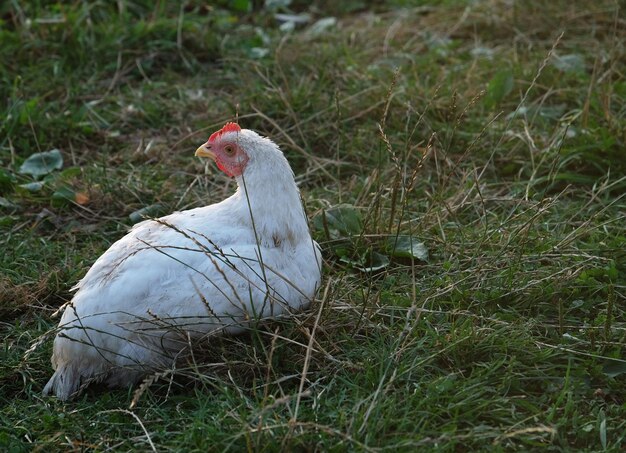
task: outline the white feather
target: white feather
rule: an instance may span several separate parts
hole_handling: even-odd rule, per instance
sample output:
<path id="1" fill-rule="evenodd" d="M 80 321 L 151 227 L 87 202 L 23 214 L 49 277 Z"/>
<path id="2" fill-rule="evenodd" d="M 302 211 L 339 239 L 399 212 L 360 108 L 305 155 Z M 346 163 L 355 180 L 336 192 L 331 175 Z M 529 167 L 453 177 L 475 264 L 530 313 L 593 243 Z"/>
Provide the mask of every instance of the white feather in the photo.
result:
<path id="1" fill-rule="evenodd" d="M 237 333 L 244 329 L 248 321 L 282 314 L 307 307 L 316 293 L 321 277 L 321 257 L 318 246 L 311 238 L 292 170 L 282 153 L 274 143 L 250 130 L 243 130 L 234 137 L 250 157 L 243 175 L 237 178 L 238 190 L 233 196 L 217 204 L 172 214 L 157 220 L 144 221 L 115 243 L 96 261 L 76 287 L 78 291 L 62 316 L 53 347 L 52 364 L 56 371 L 44 389 L 44 394 L 52 393 L 64 400 L 71 398 L 90 382 L 102 381 L 112 385 L 131 385 L 148 372 L 171 365 L 187 349 L 189 339 L 198 340 L 213 332 Z M 229 132 L 224 138 L 233 138 Z"/>

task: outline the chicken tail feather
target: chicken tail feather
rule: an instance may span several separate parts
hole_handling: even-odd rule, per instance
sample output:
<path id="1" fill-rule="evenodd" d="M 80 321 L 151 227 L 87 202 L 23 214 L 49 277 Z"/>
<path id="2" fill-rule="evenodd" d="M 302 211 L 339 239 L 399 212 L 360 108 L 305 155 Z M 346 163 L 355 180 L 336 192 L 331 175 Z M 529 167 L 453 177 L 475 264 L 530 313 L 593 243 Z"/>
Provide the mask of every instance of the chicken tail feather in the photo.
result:
<path id="1" fill-rule="evenodd" d="M 44 388 L 42 392 L 44 396 L 51 395 L 56 395 L 60 400 L 65 401 L 69 400 L 79 392 L 81 384 L 81 374 L 73 367 L 67 364 L 59 366 Z"/>

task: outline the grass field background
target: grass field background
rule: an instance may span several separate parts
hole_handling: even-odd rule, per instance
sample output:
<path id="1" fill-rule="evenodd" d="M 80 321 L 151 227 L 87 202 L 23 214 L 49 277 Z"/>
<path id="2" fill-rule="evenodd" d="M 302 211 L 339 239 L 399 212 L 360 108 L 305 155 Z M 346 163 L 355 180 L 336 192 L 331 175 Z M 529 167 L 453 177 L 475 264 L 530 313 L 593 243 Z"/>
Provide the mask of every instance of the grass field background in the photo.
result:
<path id="1" fill-rule="evenodd" d="M 6 1 L 0 5 L 0 230 L 0 449 L 8 451 L 54 450 L 259 451 L 572 450 L 621 451 L 626 445 L 626 11 L 619 1 L 366 1 L 170 2 L 128 1 L 43 1 Z M 192 155 L 209 134 L 234 118 L 278 142 L 294 168 L 315 237 L 323 247 L 325 263 L 323 286 L 312 308 L 292 319 L 264 323 L 243 336 L 213 340 L 175 371 L 154 376 L 138 390 L 92 388 L 70 404 L 40 395 L 50 374 L 51 332 L 58 322 L 55 312 L 72 297 L 69 290 L 99 256 L 138 219 L 217 202 L 234 192 L 234 182 Z M 53 150 L 51 165 L 26 160 L 34 154 Z"/>

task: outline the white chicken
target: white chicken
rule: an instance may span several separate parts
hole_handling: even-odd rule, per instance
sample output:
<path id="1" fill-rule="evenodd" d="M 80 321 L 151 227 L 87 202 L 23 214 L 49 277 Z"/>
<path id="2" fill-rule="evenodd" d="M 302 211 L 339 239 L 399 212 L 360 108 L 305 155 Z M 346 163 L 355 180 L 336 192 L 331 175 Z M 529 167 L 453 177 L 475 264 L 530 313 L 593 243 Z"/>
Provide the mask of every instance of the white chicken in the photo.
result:
<path id="1" fill-rule="evenodd" d="M 321 278 L 321 257 L 318 245 L 312 240 L 293 172 L 277 144 L 251 130 L 241 129 L 236 123 L 228 123 L 196 151 L 196 156 L 213 158 L 219 168 L 237 181 L 238 189 L 234 195 L 217 204 L 176 213 L 159 219 L 143 221 L 115 243 L 98 259 L 75 287 L 77 292 L 63 314 L 53 346 L 52 364 L 55 371 L 42 392 L 66 400 L 76 395 L 90 382 L 104 382 L 111 386 L 133 385 L 147 373 L 170 366 L 189 349 L 190 342 L 218 332 L 238 333 L 245 329 L 249 322 L 306 308 L 314 297 Z"/>

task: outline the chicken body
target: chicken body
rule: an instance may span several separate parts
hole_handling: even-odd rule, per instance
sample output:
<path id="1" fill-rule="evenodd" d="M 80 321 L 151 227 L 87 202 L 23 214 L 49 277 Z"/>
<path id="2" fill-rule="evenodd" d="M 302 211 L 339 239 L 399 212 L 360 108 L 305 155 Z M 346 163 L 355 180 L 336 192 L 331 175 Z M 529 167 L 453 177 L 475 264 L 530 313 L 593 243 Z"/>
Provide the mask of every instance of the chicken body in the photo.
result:
<path id="1" fill-rule="evenodd" d="M 64 400 L 71 398 L 91 381 L 105 382 L 112 386 L 131 385 L 147 373 L 170 366 L 188 351 L 190 343 L 218 332 L 236 333 L 242 331 L 250 321 L 305 309 L 314 297 L 321 279 L 321 257 L 318 246 L 311 238 L 293 173 L 282 153 L 274 143 L 248 129 L 223 132 L 213 145 L 217 150 L 220 143 L 233 143 L 246 157 L 241 174 L 237 175 L 238 189 L 233 196 L 217 204 L 176 213 L 159 219 L 142 222 L 109 248 L 94 264 L 76 287 L 77 292 L 62 316 L 54 343 L 52 361 L 55 372 L 44 389 L 45 394 L 52 393 Z M 216 158 L 219 168 L 228 167 L 228 160 Z"/>

